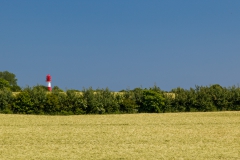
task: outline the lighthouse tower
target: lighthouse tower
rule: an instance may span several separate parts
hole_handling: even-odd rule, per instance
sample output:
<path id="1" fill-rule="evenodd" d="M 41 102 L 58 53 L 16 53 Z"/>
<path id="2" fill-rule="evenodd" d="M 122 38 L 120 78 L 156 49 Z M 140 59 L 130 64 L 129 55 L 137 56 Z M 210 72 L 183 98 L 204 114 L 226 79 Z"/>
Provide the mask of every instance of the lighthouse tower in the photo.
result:
<path id="1" fill-rule="evenodd" d="M 47 87 L 50 92 L 52 90 L 51 85 L 51 77 L 49 73 L 46 77 Z"/>

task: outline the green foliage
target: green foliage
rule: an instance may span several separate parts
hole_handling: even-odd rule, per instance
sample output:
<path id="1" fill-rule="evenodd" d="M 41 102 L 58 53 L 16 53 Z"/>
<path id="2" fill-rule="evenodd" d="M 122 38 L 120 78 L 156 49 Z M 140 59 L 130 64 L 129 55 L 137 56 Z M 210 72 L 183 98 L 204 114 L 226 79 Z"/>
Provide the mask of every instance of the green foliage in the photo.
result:
<path id="1" fill-rule="evenodd" d="M 24 88 L 22 92 L 21 92 L 17 95 L 16 96 L 14 101 L 13 110 L 14 113 L 18 113 L 35 114 L 45 114 L 43 113 L 49 114 L 49 109 L 52 106 L 48 107 L 48 102 L 52 100 L 49 100 L 47 95 L 47 91 L 46 87 L 41 85 L 38 85 L 33 87 L 28 87 Z"/>
<path id="2" fill-rule="evenodd" d="M 171 97 L 173 96 L 168 96 L 167 94 L 163 94 L 163 96 L 165 100 L 164 102 L 165 104 L 166 105 L 162 106 L 162 111 L 163 113 L 170 112 L 174 112 L 173 107 L 174 109 L 174 104 L 175 98 Z"/>
<path id="3" fill-rule="evenodd" d="M 43 110 L 45 114 L 59 114 L 61 110 L 60 109 L 60 105 L 59 101 L 58 96 L 57 94 L 47 94 L 46 101 L 45 105 Z"/>
<path id="4" fill-rule="evenodd" d="M 163 96 L 161 96 L 163 95 L 157 92 L 158 91 L 150 90 L 145 90 L 147 89 L 143 90 L 143 95 L 142 104 L 139 109 L 140 111 L 140 112 L 157 113 L 163 112 L 163 106 L 165 105 Z"/>
<path id="5" fill-rule="evenodd" d="M 35 86 L 34 85 L 33 90 L 43 91 L 47 92 L 48 91 L 48 87 L 47 87 L 43 85 L 39 85 L 39 84 Z"/>
<path id="6" fill-rule="evenodd" d="M 2 71 L 4 72 L 0 72 L 0 89 L 3 85 L 8 85 L 4 87 L 10 88 L 12 91 L 16 92 L 21 91 L 21 89 L 17 84 L 17 80 L 15 74 L 11 73 L 7 71 Z M 7 82 L 3 82 L 2 79 L 7 81 L 9 83 L 7 84 L 5 83 Z"/>
<path id="7" fill-rule="evenodd" d="M 62 109 L 64 110 L 68 112 L 68 113 L 75 114 L 85 114 L 86 112 L 87 105 L 85 100 L 84 100 L 82 95 L 77 94 L 77 92 L 70 90 L 68 90 L 66 94 L 67 94 L 66 99 L 64 104 L 66 108 L 67 107 L 66 109 Z"/>
<path id="8" fill-rule="evenodd" d="M 171 112 L 185 112 L 196 111 L 196 102 L 197 104 L 196 97 L 197 97 L 196 90 L 192 88 L 189 89 L 191 90 L 186 90 L 182 88 L 178 87 L 178 88 L 172 90 L 172 91 L 170 92 L 175 93 L 175 99 L 171 102 L 173 102 L 173 107 L 171 108 Z"/>
<path id="9" fill-rule="evenodd" d="M 212 97 L 212 101 L 214 106 L 216 106 L 217 110 L 224 111 L 222 110 L 227 110 L 229 104 L 228 102 L 228 98 L 227 89 L 220 86 L 221 85 L 216 84 L 214 85 L 213 85 L 209 87 L 209 91 Z"/>
<path id="10" fill-rule="evenodd" d="M 139 88 L 136 88 L 132 91 L 133 93 L 134 100 L 138 106 L 139 107 L 141 107 L 143 104 L 143 89 Z"/>
<path id="11" fill-rule="evenodd" d="M 64 92 L 56 86 L 50 93 L 45 86 L 41 85 L 23 88 L 20 93 L 13 96 L 9 82 L 4 79 L 0 79 L 0 113 L 9 113 L 32 114 L 60 114 L 64 115 L 79 114 L 101 114 L 124 113 L 154 113 L 177 112 L 186 112 L 201 111 L 205 112 L 210 111 L 240 111 L 240 88 L 235 86 L 228 88 L 222 87 L 217 84 L 209 86 L 195 86 L 195 88 L 185 89 L 179 87 L 172 90 L 171 93 L 176 95 L 173 97 L 166 93 L 155 85 L 148 89 L 136 88 L 133 90 L 123 90 L 122 92 L 116 93 L 111 91 L 107 88 L 94 90 L 91 87 L 80 92 L 76 92 L 76 90 L 68 90 Z"/>
<path id="12" fill-rule="evenodd" d="M 52 91 L 61 92 L 65 92 L 57 86 L 54 86 L 52 89 Z"/>
<path id="13" fill-rule="evenodd" d="M 233 87 L 229 88 L 230 92 L 230 96 L 228 93 L 228 106 L 226 110 L 229 110 L 240 111 L 240 88 L 235 86 L 231 86 Z"/>
<path id="14" fill-rule="evenodd" d="M 2 88 L 1 90 L 0 88 L 0 113 L 12 113 L 11 109 L 12 109 L 13 100 L 13 96 L 11 91 L 8 91 L 10 90 L 6 88 Z"/>
<path id="15" fill-rule="evenodd" d="M 190 90 L 185 90 L 181 88 L 177 88 L 172 90 L 172 92 L 176 94 L 176 98 L 174 99 L 173 106 L 175 112 L 192 111 L 213 111 L 220 110 L 220 111 L 224 110 L 228 110 L 230 104 L 229 97 L 233 97 L 229 95 L 231 95 L 231 91 L 225 88 L 224 88 L 217 84 L 213 85 L 209 86 L 211 87 L 197 86 L 194 88 L 196 89 L 190 88 Z"/>
<path id="16" fill-rule="evenodd" d="M 11 73 L 7 71 L 2 71 L 4 72 L 0 72 L 0 78 L 4 79 L 9 82 L 10 85 L 12 86 L 17 85 L 17 80 L 15 74 Z"/>
<path id="17" fill-rule="evenodd" d="M 74 89 L 69 89 L 66 91 L 69 91 L 80 92 L 80 90 Z"/>
<path id="18" fill-rule="evenodd" d="M 29 114 L 34 113 L 34 102 L 33 104 L 32 99 L 30 95 L 30 92 L 25 91 L 20 93 L 16 96 L 15 101 L 15 102 L 13 106 L 13 113 Z"/>
<path id="19" fill-rule="evenodd" d="M 120 103 L 121 99 L 120 97 L 113 94 L 108 88 L 104 89 L 99 89 L 95 91 L 91 88 L 87 89 L 85 89 L 83 90 L 83 94 L 84 104 L 86 104 L 86 113 L 102 114 L 107 113 L 118 113 L 120 110 Z"/>
<path id="20" fill-rule="evenodd" d="M 29 89 L 29 93 L 31 97 L 32 101 L 34 104 L 33 108 L 31 109 L 33 109 L 33 113 L 36 114 L 44 114 L 44 109 L 47 98 L 47 94 L 45 86 L 40 85 L 36 85 L 38 86 L 35 86 L 31 89 Z"/>
<path id="21" fill-rule="evenodd" d="M 216 107 L 213 102 L 212 99 L 209 88 L 207 87 L 198 87 L 197 85 L 196 92 L 197 90 L 196 105 L 196 109 L 199 111 L 205 111 L 203 112 L 210 111 L 215 111 L 216 109 Z"/>
<path id="22" fill-rule="evenodd" d="M 83 92 L 83 97 L 86 102 L 87 106 L 86 104 L 86 113 L 89 114 L 100 114 L 105 113 L 105 110 L 103 106 L 99 101 L 96 95 L 94 94 L 96 94 L 92 88 L 91 87 L 88 89 L 84 89 Z"/>
<path id="23" fill-rule="evenodd" d="M 149 88 L 149 90 L 151 90 L 162 94 L 164 92 L 159 88 L 161 87 L 159 87 L 155 84 L 154 86 Z"/>
<path id="24" fill-rule="evenodd" d="M 6 88 L 10 89 L 11 86 L 10 86 L 9 82 L 2 78 L 0 78 L 0 89 Z"/>
<path id="25" fill-rule="evenodd" d="M 186 107 L 190 107 L 185 105 L 187 105 L 188 96 L 187 91 L 182 88 L 178 87 L 178 88 L 172 90 L 172 91 L 170 92 L 175 93 L 176 97 L 175 95 L 174 104 L 172 110 L 174 112 L 182 112 L 186 110 Z"/>
<path id="26" fill-rule="evenodd" d="M 105 112 L 108 113 L 118 113 L 120 109 L 119 100 L 120 99 L 116 99 L 116 96 L 107 88 L 105 89 L 98 90 L 96 95 L 97 95 L 98 100 L 104 108 Z M 118 98 L 120 98 L 119 96 Z"/>
<path id="27" fill-rule="evenodd" d="M 22 91 L 21 87 L 17 85 L 14 85 L 10 87 L 12 92 L 18 92 Z"/>
<path id="28" fill-rule="evenodd" d="M 137 110 L 138 106 L 134 100 L 132 99 L 124 98 L 121 103 L 120 106 L 120 111 L 123 113 L 135 113 L 139 110 L 138 109 Z"/>

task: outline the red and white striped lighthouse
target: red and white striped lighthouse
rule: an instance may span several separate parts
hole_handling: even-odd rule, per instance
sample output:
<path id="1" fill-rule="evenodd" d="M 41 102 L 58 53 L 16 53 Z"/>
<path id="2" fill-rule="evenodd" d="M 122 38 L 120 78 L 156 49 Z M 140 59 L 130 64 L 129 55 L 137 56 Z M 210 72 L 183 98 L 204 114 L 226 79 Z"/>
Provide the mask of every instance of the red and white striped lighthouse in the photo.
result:
<path id="1" fill-rule="evenodd" d="M 52 90 L 51 85 L 51 77 L 49 73 L 46 77 L 47 87 L 50 92 Z"/>

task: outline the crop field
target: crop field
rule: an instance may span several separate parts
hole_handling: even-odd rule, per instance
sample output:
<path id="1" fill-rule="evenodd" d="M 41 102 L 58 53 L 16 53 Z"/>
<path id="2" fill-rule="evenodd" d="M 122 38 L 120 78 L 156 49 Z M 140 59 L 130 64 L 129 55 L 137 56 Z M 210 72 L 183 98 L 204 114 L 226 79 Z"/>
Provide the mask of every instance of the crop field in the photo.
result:
<path id="1" fill-rule="evenodd" d="M 240 112 L 208 112 L 206 113 L 175 113 L 153 114 L 130 114 L 108 115 L 90 115 L 68 116 L 16 115 L 6 114 L 0 114 L 0 159 L 45 159 L 43 160 L 60 159 L 155 159 L 240 159 Z"/>

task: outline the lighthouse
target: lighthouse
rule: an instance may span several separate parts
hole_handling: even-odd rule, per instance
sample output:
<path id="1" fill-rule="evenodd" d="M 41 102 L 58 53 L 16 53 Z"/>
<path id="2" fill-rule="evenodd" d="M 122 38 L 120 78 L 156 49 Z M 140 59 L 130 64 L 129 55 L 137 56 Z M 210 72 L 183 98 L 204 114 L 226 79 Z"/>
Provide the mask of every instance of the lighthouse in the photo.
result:
<path id="1" fill-rule="evenodd" d="M 50 92 L 52 90 L 51 85 L 51 77 L 49 73 L 46 77 L 47 87 Z"/>

